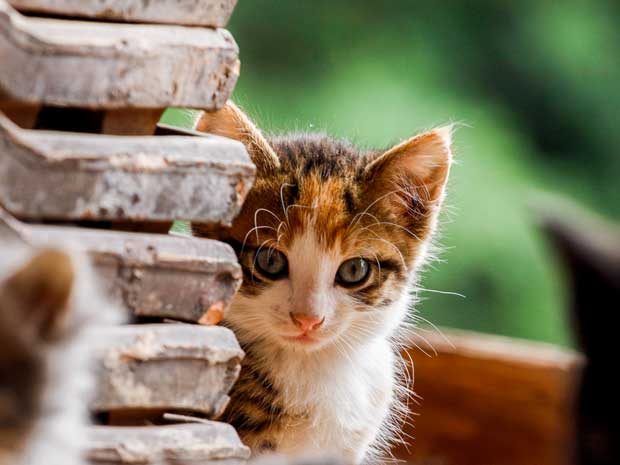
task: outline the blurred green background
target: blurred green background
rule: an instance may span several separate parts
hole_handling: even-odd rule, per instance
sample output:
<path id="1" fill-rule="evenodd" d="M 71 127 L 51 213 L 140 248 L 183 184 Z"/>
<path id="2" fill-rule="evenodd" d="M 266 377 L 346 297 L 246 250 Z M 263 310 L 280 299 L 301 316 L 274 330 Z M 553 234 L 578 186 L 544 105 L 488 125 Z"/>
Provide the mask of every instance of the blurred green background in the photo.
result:
<path id="1" fill-rule="evenodd" d="M 531 204 L 535 191 L 558 192 L 612 219 L 620 218 L 620 3 L 614 1 L 516 2 L 487 1 L 443 2 L 345 0 L 293 2 L 278 0 L 240 0 L 229 26 L 241 49 L 242 70 L 234 97 L 265 131 L 273 133 L 322 130 L 366 147 L 381 148 L 434 126 L 450 122 L 463 123 L 456 136 L 456 157 L 442 229 L 443 261 L 429 269 L 423 281 L 424 288 L 463 294 L 466 298 L 426 291 L 417 311 L 433 323 L 571 345 L 565 278 L 554 255 L 534 226 Z"/>

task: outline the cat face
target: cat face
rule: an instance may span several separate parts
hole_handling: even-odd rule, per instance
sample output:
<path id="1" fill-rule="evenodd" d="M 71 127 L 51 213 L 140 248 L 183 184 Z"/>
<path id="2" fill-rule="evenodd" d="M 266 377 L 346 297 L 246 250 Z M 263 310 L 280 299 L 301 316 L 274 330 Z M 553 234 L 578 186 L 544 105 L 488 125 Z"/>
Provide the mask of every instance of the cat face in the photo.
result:
<path id="1" fill-rule="evenodd" d="M 424 257 L 435 223 L 450 165 L 450 129 L 436 130 L 413 138 L 385 152 L 361 152 L 350 144 L 315 135 L 304 135 L 266 140 L 237 108 L 230 104 L 223 111 L 207 116 L 202 128 L 243 141 L 258 169 L 257 179 L 238 217 L 230 228 L 218 233 L 236 249 L 244 274 L 244 282 L 233 303 L 227 319 L 242 342 L 259 339 L 288 349 L 312 352 L 330 346 L 343 348 L 392 333 L 406 312 L 411 284 L 415 279 L 415 272 Z M 200 225 L 192 225 L 197 235 L 209 233 Z"/>

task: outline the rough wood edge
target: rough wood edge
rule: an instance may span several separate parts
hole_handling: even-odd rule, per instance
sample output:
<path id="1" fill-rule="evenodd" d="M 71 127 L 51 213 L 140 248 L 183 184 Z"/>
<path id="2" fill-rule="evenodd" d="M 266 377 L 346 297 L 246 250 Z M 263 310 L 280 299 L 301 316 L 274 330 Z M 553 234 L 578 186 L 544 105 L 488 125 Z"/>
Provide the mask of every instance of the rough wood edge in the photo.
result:
<path id="1" fill-rule="evenodd" d="M 92 464 L 102 463 L 111 464 L 178 465 L 202 463 L 212 464 L 221 461 L 227 464 L 242 463 L 250 457 L 250 450 L 242 444 L 234 428 L 226 423 L 210 422 L 205 424 L 186 424 L 144 427 L 119 427 L 97 426 L 90 427 L 88 433 L 90 440 L 87 456 Z"/>
<path id="2" fill-rule="evenodd" d="M 86 18 L 119 21 L 187 25 L 194 26 L 225 27 L 230 17 L 238 0 L 189 0 L 184 2 L 159 0 L 152 2 L 138 0 L 9 0 L 10 4 L 16 9 L 29 12 L 59 15 L 73 17 L 77 16 Z"/>

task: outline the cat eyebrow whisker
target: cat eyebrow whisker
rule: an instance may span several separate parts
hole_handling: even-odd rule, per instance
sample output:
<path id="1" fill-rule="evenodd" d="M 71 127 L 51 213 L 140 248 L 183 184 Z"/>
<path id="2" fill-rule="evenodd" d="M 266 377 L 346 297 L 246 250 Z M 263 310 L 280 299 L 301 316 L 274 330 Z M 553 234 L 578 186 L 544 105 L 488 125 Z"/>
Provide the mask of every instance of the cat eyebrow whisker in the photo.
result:
<path id="1" fill-rule="evenodd" d="M 379 197 L 369 204 L 365 209 L 365 210 L 355 215 L 353 219 L 351 224 L 348 229 L 351 228 L 356 225 L 364 214 L 368 213 L 369 210 L 376 204 L 385 198 L 391 195 L 400 191 L 402 189 L 398 189 L 391 191 Z"/>
<path id="2" fill-rule="evenodd" d="M 373 219 L 374 219 L 376 223 L 380 223 L 380 220 L 374 215 L 366 211 L 364 211 L 355 215 L 353 221 L 355 221 L 359 215 L 359 220 L 365 216 L 369 216 Z M 353 223 L 345 230 L 348 235 L 348 233 L 353 225 Z"/>
<path id="3" fill-rule="evenodd" d="M 284 233 L 280 234 L 280 230 L 282 226 L 284 226 L 288 228 L 286 224 L 285 223 L 281 221 L 276 231 L 276 236 L 277 234 L 278 238 L 277 240 L 279 244 L 280 239 Z"/>
<path id="4" fill-rule="evenodd" d="M 394 250 L 398 253 L 406 273 L 408 273 L 408 268 L 406 264 L 406 262 L 402 253 L 398 248 L 397 246 L 392 243 L 392 242 L 380 237 L 380 236 L 373 231 L 365 227 L 361 229 L 363 229 L 367 230 L 371 233 L 378 237 L 374 238 L 370 238 L 366 240 L 370 240 L 381 241 L 389 245 L 394 248 Z"/>
<path id="5" fill-rule="evenodd" d="M 384 225 L 389 225 L 403 230 L 408 233 L 412 237 L 420 242 L 420 238 L 408 229 L 402 226 L 392 222 L 383 221 L 381 222 L 379 221 L 366 226 L 369 227 Z"/>
<path id="6" fill-rule="evenodd" d="M 288 217 L 288 210 L 285 206 L 285 204 L 283 196 L 283 191 L 285 187 L 295 187 L 295 184 L 285 183 L 283 183 L 280 187 L 280 194 L 281 206 L 287 222 L 287 224 L 289 220 Z"/>
<path id="7" fill-rule="evenodd" d="M 310 206 L 298 204 L 290 204 L 286 209 L 286 217 L 287 221 L 289 220 L 288 217 L 288 213 L 291 208 L 304 208 L 313 210 L 318 208 L 318 205 Z"/>
<path id="8" fill-rule="evenodd" d="M 278 216 L 270 210 L 266 208 L 258 208 L 254 213 L 254 224 L 256 228 L 257 224 L 258 214 L 263 211 L 270 214 L 277 220 L 282 223 L 282 221 L 279 216 Z M 257 241 L 259 240 L 258 237 L 258 230 L 257 233 Z"/>
<path id="9" fill-rule="evenodd" d="M 248 238 L 251 233 L 256 230 L 263 229 L 270 229 L 275 231 L 275 228 L 272 227 L 267 225 L 262 225 L 258 226 L 254 226 L 252 229 L 251 228 L 245 236 L 243 241 L 242 243 L 241 252 L 243 252 Z M 258 232 L 257 234 L 257 241 L 258 239 Z"/>

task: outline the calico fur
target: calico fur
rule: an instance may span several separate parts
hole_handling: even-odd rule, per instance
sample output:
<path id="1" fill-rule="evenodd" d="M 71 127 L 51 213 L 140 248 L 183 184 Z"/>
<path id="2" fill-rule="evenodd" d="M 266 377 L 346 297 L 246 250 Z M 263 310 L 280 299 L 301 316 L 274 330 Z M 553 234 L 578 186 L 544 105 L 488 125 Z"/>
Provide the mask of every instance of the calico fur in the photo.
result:
<path id="1" fill-rule="evenodd" d="M 404 389 L 400 382 L 398 346 L 399 333 L 412 302 L 420 267 L 427 258 L 451 162 L 449 127 L 419 135 L 385 151 L 363 151 L 350 144 L 319 134 L 297 134 L 267 140 L 235 105 L 230 102 L 224 110 L 204 117 L 200 129 L 238 139 L 245 144 L 258 170 L 256 181 L 232 227 L 216 230 L 201 224 L 192 225 L 196 236 L 215 236 L 233 245 L 245 274 L 242 286 L 223 324 L 233 329 L 246 353 L 239 382 L 233 390 L 225 416 L 255 453 L 271 451 L 293 455 L 336 452 L 355 464 L 378 456 L 393 438 L 399 395 Z M 345 289 L 333 281 L 340 264 L 353 257 L 366 258 L 371 265 L 370 277 L 363 285 Z M 279 250 L 287 257 L 289 268 L 283 279 L 273 279 L 256 269 L 256 256 L 263 248 Z M 325 319 L 313 335 L 317 340 L 308 346 L 289 339 L 299 331 L 289 316 L 301 314 Z"/>

